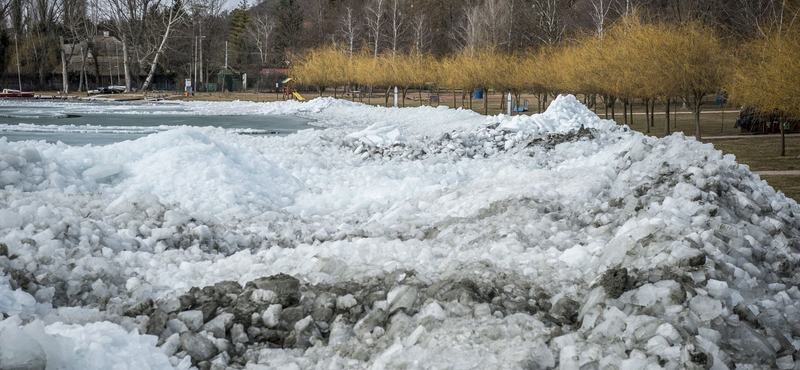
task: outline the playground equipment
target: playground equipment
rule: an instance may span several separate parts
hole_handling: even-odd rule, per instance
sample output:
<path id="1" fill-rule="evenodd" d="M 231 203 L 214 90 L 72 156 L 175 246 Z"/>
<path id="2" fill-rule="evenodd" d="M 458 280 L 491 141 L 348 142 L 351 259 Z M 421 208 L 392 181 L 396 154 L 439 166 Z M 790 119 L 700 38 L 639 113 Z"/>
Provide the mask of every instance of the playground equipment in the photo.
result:
<path id="1" fill-rule="evenodd" d="M 290 77 L 285 79 L 281 83 L 283 86 L 283 100 L 288 100 L 295 99 L 302 102 L 307 100 L 297 92 L 295 91 L 294 86 L 294 79 Z"/>
<path id="2" fill-rule="evenodd" d="M 528 101 L 527 99 L 523 99 L 522 104 L 521 106 L 516 106 L 512 108 L 512 112 L 518 113 L 522 112 L 526 112 L 529 111 L 528 105 Z"/>

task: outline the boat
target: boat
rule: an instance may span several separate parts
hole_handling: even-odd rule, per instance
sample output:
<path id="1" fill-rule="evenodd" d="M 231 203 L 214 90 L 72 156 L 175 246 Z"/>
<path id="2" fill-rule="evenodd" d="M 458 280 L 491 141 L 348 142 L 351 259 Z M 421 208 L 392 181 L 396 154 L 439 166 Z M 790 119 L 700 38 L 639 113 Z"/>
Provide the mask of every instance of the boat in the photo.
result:
<path id="1" fill-rule="evenodd" d="M 33 98 L 35 93 L 31 92 L 21 92 L 20 90 L 10 89 L 3 89 L 2 93 L 0 93 L 0 98 Z"/>

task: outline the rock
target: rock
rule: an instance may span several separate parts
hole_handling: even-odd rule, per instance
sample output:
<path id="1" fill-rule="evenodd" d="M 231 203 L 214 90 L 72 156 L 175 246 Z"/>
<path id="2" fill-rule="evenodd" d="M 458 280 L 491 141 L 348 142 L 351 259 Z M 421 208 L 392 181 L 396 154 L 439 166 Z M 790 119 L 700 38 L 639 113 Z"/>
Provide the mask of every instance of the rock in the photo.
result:
<path id="1" fill-rule="evenodd" d="M 557 318 L 559 318 L 562 324 L 569 325 L 576 324 L 580 308 L 580 304 L 570 298 L 565 296 L 559 299 L 551 308 L 550 313 Z"/>
<path id="2" fill-rule="evenodd" d="M 216 316 L 217 308 L 218 308 L 218 304 L 212 301 L 208 302 L 202 304 L 199 308 L 203 315 L 203 322 L 207 322 Z"/>
<path id="3" fill-rule="evenodd" d="M 180 304 L 181 306 L 179 310 L 184 310 L 191 307 L 195 304 L 196 301 L 194 295 L 190 294 L 184 294 L 179 297 Z"/>
<path id="4" fill-rule="evenodd" d="M 155 335 L 159 335 L 164 331 L 168 318 L 168 314 L 161 310 L 154 310 L 153 314 L 151 314 L 147 322 L 146 329 L 147 334 Z"/>
<path id="5" fill-rule="evenodd" d="M 231 310 L 235 318 L 235 322 L 245 324 L 249 324 L 252 318 L 253 314 L 259 310 L 259 305 L 258 305 L 247 299 L 238 299 L 235 304 Z"/>
<path id="6" fill-rule="evenodd" d="M 627 289 L 628 272 L 626 268 L 620 268 L 618 269 L 610 269 L 605 272 L 600 281 L 600 285 L 605 289 L 607 295 L 611 298 L 616 299 L 620 297 Z"/>
<path id="7" fill-rule="evenodd" d="M 224 281 L 217 283 L 213 286 L 214 294 L 214 300 L 221 305 L 225 306 L 230 304 L 233 300 L 237 296 L 242 293 L 242 287 L 238 282 L 234 281 Z"/>
<path id="8" fill-rule="evenodd" d="M 246 284 L 246 288 L 251 287 L 256 289 L 260 289 L 272 291 L 277 295 L 278 303 L 285 307 L 289 307 L 299 302 L 300 294 L 300 284 L 299 280 L 291 276 L 284 274 L 280 274 L 272 276 L 259 278 L 249 282 Z"/>
<path id="9" fill-rule="evenodd" d="M 0 257 L 8 257 L 9 255 L 8 246 L 4 243 L 0 243 Z"/>
<path id="10" fill-rule="evenodd" d="M 262 320 L 264 325 L 268 328 L 275 328 L 279 324 L 281 316 L 282 310 L 282 306 L 279 304 L 273 304 L 268 307 L 262 314 Z"/>
<path id="11" fill-rule="evenodd" d="M 177 315 L 178 319 L 185 323 L 187 327 L 191 330 L 195 331 L 200 329 L 204 322 L 204 317 L 202 311 L 186 311 L 182 312 Z"/>
<path id="12" fill-rule="evenodd" d="M 223 338 L 226 336 L 226 332 L 232 327 L 233 323 L 234 315 L 229 313 L 223 313 L 214 318 L 203 325 L 202 329 L 211 333 L 217 338 Z"/>
<path id="13" fill-rule="evenodd" d="M 319 307 L 315 308 L 311 315 L 311 317 L 316 321 L 328 322 L 333 316 L 333 311 L 331 308 L 325 307 Z"/>
<path id="14" fill-rule="evenodd" d="M 148 297 L 148 299 L 142 301 L 132 306 L 124 312 L 124 315 L 130 317 L 136 317 L 142 315 L 150 315 L 153 311 L 154 307 L 154 303 L 152 299 Z"/>
<path id="15" fill-rule="evenodd" d="M 304 311 L 302 307 L 289 307 L 281 311 L 280 320 L 280 326 L 287 330 L 291 330 L 298 321 L 304 317 Z"/>
<path id="16" fill-rule="evenodd" d="M 180 335 L 180 340 L 182 348 L 197 362 L 208 360 L 216 355 L 219 351 L 213 341 L 202 335 L 190 332 L 186 332 Z"/>

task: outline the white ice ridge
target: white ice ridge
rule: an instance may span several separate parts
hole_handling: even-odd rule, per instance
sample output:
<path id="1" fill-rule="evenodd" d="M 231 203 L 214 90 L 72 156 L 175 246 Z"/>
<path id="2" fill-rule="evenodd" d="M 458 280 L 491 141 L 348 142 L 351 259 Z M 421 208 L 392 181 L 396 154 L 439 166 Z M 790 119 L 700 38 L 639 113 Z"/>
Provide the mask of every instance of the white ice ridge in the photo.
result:
<path id="1" fill-rule="evenodd" d="M 283 137 L 254 137 L 219 128 L 183 127 L 104 147 L 73 147 L 33 141 L 10 142 L 0 137 L 0 292 L 3 333 L 26 333 L 43 351 L 0 346 L 0 358 L 48 359 L 70 348 L 86 349 L 68 363 L 133 363 L 134 356 L 156 367 L 165 362 L 151 351 L 159 344 L 170 366 L 191 366 L 190 356 L 222 366 L 261 368 L 550 368 L 682 368 L 691 363 L 712 368 L 795 368 L 794 348 L 800 348 L 800 244 L 800 207 L 729 156 L 681 133 L 662 138 L 649 137 L 598 117 L 571 96 L 562 96 L 540 115 L 486 117 L 468 110 L 441 107 L 385 108 L 326 98 L 303 103 L 193 102 L 156 109 L 193 114 L 292 114 L 314 119 L 319 128 Z M 266 307 L 245 320 L 230 318 L 244 306 L 209 308 L 207 321 L 198 302 L 187 308 L 178 298 L 190 290 L 232 280 L 239 285 L 282 273 L 295 277 L 307 288 L 315 284 L 340 284 L 326 294 L 304 295 L 310 314 L 282 301 L 281 293 L 262 286 L 245 297 Z M 281 332 L 292 338 L 288 348 L 257 347 L 257 338 Z M 368 302 L 360 286 L 379 284 Z M 162 329 L 157 340 L 139 334 L 155 327 Z M 103 109 L 119 111 L 132 108 L 110 104 Z M 434 289 L 452 290 L 452 294 L 435 294 Z M 221 302 L 238 296 L 221 294 Z"/>

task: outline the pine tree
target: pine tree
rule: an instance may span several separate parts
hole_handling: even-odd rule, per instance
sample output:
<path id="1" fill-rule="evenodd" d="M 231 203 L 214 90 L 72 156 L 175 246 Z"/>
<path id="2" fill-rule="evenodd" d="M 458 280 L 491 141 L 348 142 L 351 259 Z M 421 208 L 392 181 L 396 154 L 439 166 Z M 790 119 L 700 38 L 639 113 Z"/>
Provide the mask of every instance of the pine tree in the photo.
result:
<path id="1" fill-rule="evenodd" d="M 231 18 L 230 29 L 228 35 L 228 40 L 233 57 L 232 60 L 238 65 L 242 65 L 248 61 L 249 51 L 245 36 L 247 27 L 251 21 L 251 15 L 248 9 L 248 5 L 247 0 L 241 0 L 238 7 L 231 12 Z"/>
<path id="2" fill-rule="evenodd" d="M 297 0 L 280 0 L 275 9 L 275 15 L 277 23 L 277 37 L 276 48 L 278 53 L 285 53 L 297 46 L 297 42 L 300 38 L 298 37 L 302 27 L 303 20 L 302 11 Z"/>

